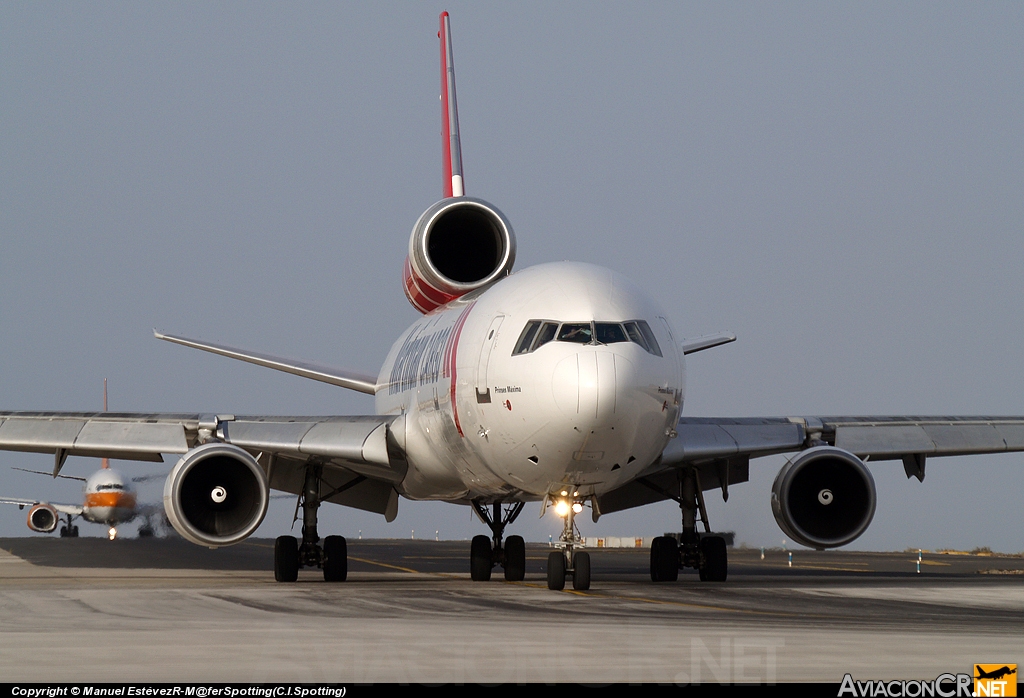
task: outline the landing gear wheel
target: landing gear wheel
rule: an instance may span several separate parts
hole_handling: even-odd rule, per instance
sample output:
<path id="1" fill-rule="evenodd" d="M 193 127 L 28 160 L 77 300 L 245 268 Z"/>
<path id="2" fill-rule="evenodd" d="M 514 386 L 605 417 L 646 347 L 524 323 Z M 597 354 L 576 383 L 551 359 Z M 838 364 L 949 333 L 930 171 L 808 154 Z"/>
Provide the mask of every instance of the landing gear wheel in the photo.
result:
<path id="1" fill-rule="evenodd" d="M 589 553 L 581 552 L 573 556 L 573 586 L 574 590 L 583 591 L 589 590 L 590 586 L 591 572 L 590 558 Z"/>
<path id="2" fill-rule="evenodd" d="M 279 582 L 296 582 L 298 573 L 299 565 L 298 540 L 291 536 L 282 536 L 277 538 L 275 543 L 274 564 L 275 580 Z"/>
<path id="3" fill-rule="evenodd" d="M 324 539 L 323 552 L 324 557 L 323 566 L 324 579 L 328 582 L 344 582 L 347 577 L 347 543 L 345 538 L 341 536 L 328 536 Z"/>
<path id="4" fill-rule="evenodd" d="M 560 550 L 549 553 L 547 567 L 547 585 L 550 590 L 563 590 L 565 585 L 565 556 Z"/>
<path id="5" fill-rule="evenodd" d="M 700 544 L 700 562 L 699 573 L 701 581 L 725 582 L 727 577 L 727 546 L 724 538 L 719 536 L 708 536 L 701 539 Z"/>
<path id="6" fill-rule="evenodd" d="M 66 526 L 62 526 L 60 529 L 59 535 L 61 538 L 68 537 L 68 530 Z"/>
<path id="7" fill-rule="evenodd" d="M 154 536 L 154 528 L 144 526 L 139 528 L 138 533 L 138 538 L 146 538 Z"/>
<path id="8" fill-rule="evenodd" d="M 525 564 L 526 560 L 525 541 L 521 536 L 509 536 L 506 541 L 504 552 L 505 556 L 504 571 L 506 581 L 522 581 L 525 577 Z"/>
<path id="9" fill-rule="evenodd" d="M 679 563 L 678 544 L 674 538 L 666 536 L 659 536 L 652 541 L 650 566 L 651 578 L 653 582 L 675 582 L 678 578 Z"/>
<path id="10" fill-rule="evenodd" d="M 75 537 L 75 538 L 79 537 L 79 530 L 77 524 L 70 529 L 69 537 Z"/>
<path id="11" fill-rule="evenodd" d="M 477 535 L 472 539 L 471 548 L 471 579 L 474 581 L 489 581 L 491 575 L 492 565 L 492 551 L 490 539 L 484 535 Z"/>

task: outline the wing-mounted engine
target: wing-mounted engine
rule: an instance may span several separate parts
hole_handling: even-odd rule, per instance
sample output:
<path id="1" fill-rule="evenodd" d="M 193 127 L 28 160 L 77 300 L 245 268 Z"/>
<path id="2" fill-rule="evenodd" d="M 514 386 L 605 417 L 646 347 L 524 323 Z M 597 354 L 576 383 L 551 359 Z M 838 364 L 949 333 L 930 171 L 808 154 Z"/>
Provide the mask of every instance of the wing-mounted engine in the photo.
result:
<path id="1" fill-rule="evenodd" d="M 55 530 L 58 524 L 59 518 L 59 514 L 53 506 L 45 503 L 40 503 L 30 507 L 27 518 L 27 525 L 32 531 L 45 533 L 49 533 Z"/>
<path id="2" fill-rule="evenodd" d="M 266 513 L 269 500 L 269 486 L 264 471 L 250 454 L 237 446 L 218 442 L 201 445 L 185 453 L 169 473 L 164 489 L 164 507 L 168 519 L 176 531 L 190 542 L 209 547 L 219 547 L 238 543 L 253 533 L 262 521 Z"/>
<path id="3" fill-rule="evenodd" d="M 423 213 L 414 227 L 410 240 L 409 253 L 404 267 L 403 284 L 406 295 L 414 307 L 422 313 L 427 313 L 469 292 L 493 283 L 509 273 L 515 261 L 516 245 L 512 227 L 503 214 L 494 206 L 482 200 L 469 197 L 446 198 L 434 204 Z"/>
<path id="4" fill-rule="evenodd" d="M 872 520 L 876 505 L 876 493 L 873 478 L 863 462 L 855 454 L 830 446 L 819 446 L 799 453 L 780 470 L 774 482 L 771 497 L 772 510 L 781 529 L 798 543 L 820 550 L 845 545 L 856 539 L 865 531 Z"/>

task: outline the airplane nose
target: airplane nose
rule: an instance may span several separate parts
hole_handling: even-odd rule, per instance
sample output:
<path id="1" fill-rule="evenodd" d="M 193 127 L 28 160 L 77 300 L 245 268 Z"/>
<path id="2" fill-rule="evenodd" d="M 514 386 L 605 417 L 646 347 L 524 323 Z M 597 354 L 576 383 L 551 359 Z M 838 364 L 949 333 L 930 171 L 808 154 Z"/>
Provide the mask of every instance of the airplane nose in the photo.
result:
<path id="1" fill-rule="evenodd" d="M 631 365 L 628 359 L 607 351 L 584 350 L 564 358 L 555 367 L 552 379 L 552 387 L 556 404 L 566 416 L 580 418 L 600 424 L 615 418 L 621 384 L 620 375 L 629 374 Z"/>

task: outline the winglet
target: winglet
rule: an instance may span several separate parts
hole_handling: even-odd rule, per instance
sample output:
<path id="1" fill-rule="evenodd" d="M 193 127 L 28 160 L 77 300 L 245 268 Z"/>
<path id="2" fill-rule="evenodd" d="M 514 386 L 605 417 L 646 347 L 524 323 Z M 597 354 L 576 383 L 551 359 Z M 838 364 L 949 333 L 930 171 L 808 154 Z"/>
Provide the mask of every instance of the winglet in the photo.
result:
<path id="1" fill-rule="evenodd" d="M 445 198 L 464 196 L 464 188 L 456 94 L 449 14 L 443 11 L 440 16 L 440 29 L 438 34 L 440 41 L 441 80 L 442 134 L 443 141 L 444 193 Z"/>

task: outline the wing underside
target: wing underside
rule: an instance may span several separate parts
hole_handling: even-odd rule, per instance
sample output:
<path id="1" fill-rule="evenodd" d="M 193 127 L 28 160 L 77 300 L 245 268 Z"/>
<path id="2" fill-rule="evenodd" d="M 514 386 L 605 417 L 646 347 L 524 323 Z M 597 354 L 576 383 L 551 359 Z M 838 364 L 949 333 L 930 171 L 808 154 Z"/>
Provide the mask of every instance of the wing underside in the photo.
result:
<path id="1" fill-rule="evenodd" d="M 295 494 L 301 492 L 305 467 L 312 462 L 323 467 L 322 499 L 392 517 L 397 511 L 397 494 L 393 486 L 404 478 L 406 468 L 388 428 L 395 417 L 379 416 L 280 417 L 180 414 L 81 413 L 0 412 L 0 449 L 54 454 L 55 475 L 69 455 L 160 462 L 165 454 L 180 455 L 211 438 L 238 446 L 253 454 L 267 473 L 271 488 Z"/>
<path id="2" fill-rule="evenodd" d="M 679 473 L 685 468 L 695 468 L 701 490 L 721 489 L 727 498 L 729 485 L 747 481 L 751 459 L 782 453 L 795 453 L 811 447 L 826 444 L 848 451 L 866 461 L 902 460 L 907 476 L 923 480 L 926 458 L 1024 451 L 1024 416 L 834 416 L 830 417 L 747 418 L 684 418 L 679 421 L 676 437 L 670 441 L 661 458 L 631 483 L 599 498 L 600 512 L 608 513 L 668 499 L 678 491 Z"/>

